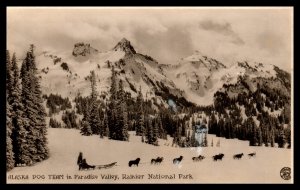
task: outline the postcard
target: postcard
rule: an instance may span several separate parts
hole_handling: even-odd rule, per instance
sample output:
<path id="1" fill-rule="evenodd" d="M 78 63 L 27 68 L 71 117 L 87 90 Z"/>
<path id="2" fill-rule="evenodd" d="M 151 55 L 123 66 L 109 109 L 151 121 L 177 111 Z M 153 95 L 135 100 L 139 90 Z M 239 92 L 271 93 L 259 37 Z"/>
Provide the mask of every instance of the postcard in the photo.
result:
<path id="1" fill-rule="evenodd" d="M 263 184 L 268 183 L 294 183 L 293 94 L 293 7 L 7 7 L 6 96 L 6 184 L 74 184 L 94 184 L 119 183 L 126 184 L 179 183 L 190 184 L 247 183 Z"/>

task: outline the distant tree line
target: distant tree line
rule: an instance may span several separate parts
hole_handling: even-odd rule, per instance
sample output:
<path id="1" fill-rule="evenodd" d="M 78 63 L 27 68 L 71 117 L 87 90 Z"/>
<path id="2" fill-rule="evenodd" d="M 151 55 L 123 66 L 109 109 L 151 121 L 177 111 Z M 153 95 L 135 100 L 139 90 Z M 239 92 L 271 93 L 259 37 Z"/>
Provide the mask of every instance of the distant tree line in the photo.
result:
<path id="1" fill-rule="evenodd" d="M 49 127 L 54 128 L 62 128 L 61 122 L 60 122 L 53 118 L 50 118 L 49 123 Z"/>
<path id="2" fill-rule="evenodd" d="M 49 121 L 49 127 L 54 128 L 64 128 L 71 129 L 71 128 L 75 129 L 79 129 L 79 125 L 77 121 L 76 123 L 76 120 L 78 116 L 76 115 L 74 110 L 66 110 L 62 115 L 62 120 L 64 124 L 63 126 L 62 123 L 58 121 L 54 118 L 51 117 Z"/>
<path id="3" fill-rule="evenodd" d="M 180 122 L 183 123 L 183 120 L 177 119 L 171 109 L 165 108 L 162 104 L 160 112 L 154 108 L 153 101 L 149 99 L 144 100 L 140 87 L 137 98 L 132 98 L 130 93 L 124 91 L 123 80 L 117 78 L 117 75 L 114 66 L 111 66 L 112 77 L 111 78 L 110 96 L 107 102 L 98 99 L 98 94 L 96 88 L 95 75 L 93 70 L 89 77 L 91 84 L 91 94 L 87 97 L 83 97 L 79 95 L 75 98 L 76 114 L 82 114 L 83 118 L 80 122 L 80 126 L 81 134 L 88 136 L 93 134 L 98 135 L 102 138 L 105 136 L 111 139 L 125 141 L 129 140 L 128 130 L 132 130 L 136 131 L 136 135 L 141 136 L 141 141 L 149 144 L 158 145 L 158 138 L 167 139 L 167 134 L 172 136 L 177 135 L 177 128 Z M 185 125 L 181 124 L 183 127 L 185 132 Z M 185 117 L 185 122 L 189 117 Z M 181 134 L 186 135 L 183 131 Z M 175 143 L 179 143 L 178 139 Z"/>
<path id="4" fill-rule="evenodd" d="M 63 110 L 69 109 L 73 108 L 72 107 L 71 103 L 68 97 L 64 98 L 61 97 L 61 95 L 51 93 L 49 96 L 45 95 L 43 95 L 43 99 L 44 97 L 47 101 L 46 100 L 46 105 L 49 109 L 49 111 L 48 115 L 51 116 L 53 115 L 51 114 L 55 114 Z"/>
<path id="5" fill-rule="evenodd" d="M 215 134 L 219 137 L 224 137 L 229 139 L 236 138 L 243 140 L 249 140 L 251 146 L 274 146 L 276 142 L 279 147 L 284 147 L 286 143 L 290 148 L 290 98 L 280 90 L 271 87 L 266 84 L 268 81 L 260 80 L 256 83 L 256 90 L 252 89 L 245 78 L 239 77 L 237 84 L 224 84 L 223 91 L 219 91 L 214 94 L 214 101 L 213 105 L 207 106 L 197 106 L 171 94 L 168 89 L 163 83 L 158 83 L 154 94 L 163 98 L 163 100 L 171 99 L 175 101 L 178 106 L 177 112 L 170 108 L 166 108 L 162 103 L 157 103 L 157 97 L 144 97 L 141 88 L 138 91 L 135 87 L 136 98 L 131 97 L 131 94 L 125 91 L 123 82 L 128 82 L 125 77 L 125 81 L 118 79 L 118 72 L 114 70 L 116 66 L 107 61 L 112 73 L 109 99 L 105 100 L 101 100 L 97 94 L 95 78 L 93 70 L 88 78 L 91 83 L 91 95 L 87 97 L 78 96 L 75 98 L 76 108 L 76 113 L 84 116 L 80 123 L 81 133 L 85 135 L 99 134 L 101 138 L 105 136 L 111 139 L 128 141 L 129 136 L 127 131 L 135 131 L 137 136 L 141 136 L 141 142 L 148 143 L 154 145 L 158 145 L 159 139 L 167 139 L 168 135 L 173 138 L 173 146 L 186 147 L 208 146 L 207 137 L 207 132 L 199 132 L 196 126 L 204 124 L 207 128 L 210 134 Z M 202 112 L 207 116 L 199 123 L 194 121 L 194 114 Z M 278 111 L 278 115 L 270 114 Z M 228 91 L 234 92 L 229 96 Z M 123 60 L 117 62 L 121 65 Z M 149 79 L 151 83 L 155 83 Z"/>

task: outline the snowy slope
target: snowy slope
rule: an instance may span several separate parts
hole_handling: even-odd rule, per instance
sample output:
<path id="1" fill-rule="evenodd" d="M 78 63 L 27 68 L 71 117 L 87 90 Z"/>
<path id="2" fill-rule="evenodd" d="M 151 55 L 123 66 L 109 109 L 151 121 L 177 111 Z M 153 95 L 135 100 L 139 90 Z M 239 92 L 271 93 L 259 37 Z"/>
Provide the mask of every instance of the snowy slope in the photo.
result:
<path id="1" fill-rule="evenodd" d="M 215 81 L 211 78 L 214 73 L 225 68 L 226 68 L 223 64 L 211 58 L 206 57 L 199 52 L 197 52 L 193 55 L 183 59 L 176 65 L 165 70 L 167 77 L 173 80 L 176 85 L 185 92 L 185 97 L 190 101 L 195 103 L 199 105 L 208 105 L 212 103 L 212 96 L 215 91 L 213 84 L 218 82 L 220 80 Z"/>
<path id="2" fill-rule="evenodd" d="M 68 129 L 57 129 L 49 128 L 48 134 L 50 153 L 50 158 L 31 167 L 17 167 L 7 173 L 7 176 L 12 175 L 28 175 L 28 180 L 8 180 L 7 183 L 291 183 L 293 180 L 283 180 L 279 174 L 282 167 L 291 167 L 292 161 L 291 150 L 266 147 L 248 147 L 248 141 L 242 141 L 234 139 L 229 140 L 222 138 L 216 138 L 214 135 L 208 135 L 209 146 L 213 137 L 214 144 L 220 139 L 221 147 L 191 148 L 179 148 L 171 147 L 171 139 L 167 141 L 161 141 L 158 147 L 146 144 L 140 142 L 140 138 L 130 132 L 130 142 L 125 142 L 101 139 L 97 136 L 86 137 L 80 135 L 78 130 Z M 78 171 L 78 166 L 76 165 L 77 157 L 80 151 L 81 151 L 89 164 L 99 165 L 117 162 L 117 166 L 109 169 L 82 171 Z M 172 180 L 156 179 L 148 179 L 149 174 L 171 175 L 175 174 L 176 178 Z M 244 157 L 240 160 L 233 160 L 232 155 L 239 153 L 247 154 L 256 151 L 257 156 L 253 158 Z M 122 178 L 122 174 L 133 175 L 144 175 L 143 179 L 128 180 Z M 164 160 L 161 165 L 151 165 L 150 160 L 158 156 L 163 156 Z M 138 158 L 142 158 L 139 167 L 128 167 L 128 161 Z M 223 161 L 214 162 L 211 157 L 219 153 L 225 153 Z M 181 155 L 184 157 L 180 165 L 173 165 L 172 159 Z M 200 162 L 192 162 L 192 156 L 204 155 L 206 158 Z M 75 179 L 74 175 L 92 176 L 97 176 L 97 179 Z M 109 175 L 118 175 L 118 180 L 100 178 L 104 174 Z M 63 175 L 64 179 L 49 179 L 47 175 Z M 46 179 L 36 180 L 32 180 L 32 175 L 44 175 Z M 194 179 L 179 179 L 179 174 L 191 175 Z M 72 179 L 67 180 L 66 175 L 72 176 Z"/>
<path id="3" fill-rule="evenodd" d="M 235 63 L 228 67 L 227 67 L 220 62 L 212 58 L 210 58 L 202 54 L 198 51 L 196 51 L 195 54 L 183 59 L 181 59 L 177 65 L 170 67 L 164 67 L 168 78 L 174 82 L 178 88 L 183 90 L 185 93 L 184 95 L 186 99 L 199 105 L 211 105 L 213 102 L 213 97 L 216 92 L 222 88 L 224 84 L 237 84 L 239 76 L 246 76 L 250 79 L 262 77 L 268 79 L 276 76 L 276 72 L 273 65 L 269 64 L 256 63 L 240 62 Z"/>
<path id="4" fill-rule="evenodd" d="M 37 67 L 38 67 L 41 79 L 41 84 L 44 94 L 57 93 L 65 97 L 67 96 L 73 98 L 78 94 L 85 96 L 90 95 L 90 83 L 88 77 L 91 71 L 95 71 L 96 76 L 97 88 L 100 96 L 102 94 L 109 98 L 109 91 L 111 80 L 111 66 L 114 66 L 117 73 L 117 78 L 123 80 L 125 91 L 129 92 L 135 98 L 140 87 L 144 98 L 152 99 L 154 101 L 165 103 L 162 97 L 156 96 L 156 92 L 162 91 L 161 83 L 167 88 L 169 92 L 176 96 L 181 97 L 182 92 L 178 89 L 177 89 L 175 84 L 165 76 L 157 61 L 149 56 L 137 53 L 136 52 L 128 40 L 123 39 L 112 49 L 105 52 L 100 52 L 88 44 L 80 43 L 75 44 L 73 51 L 59 52 L 44 52 L 37 56 Z M 67 63 L 68 69 L 64 70 L 61 66 L 62 63 Z"/>
<path id="5" fill-rule="evenodd" d="M 74 97 L 78 93 L 84 95 L 88 95 L 90 90 L 89 82 L 85 77 L 89 76 L 91 71 L 94 70 L 96 75 L 97 82 L 97 86 L 100 91 L 107 91 L 110 84 L 111 69 L 108 68 L 106 61 L 108 60 L 112 62 L 118 60 L 124 56 L 124 52 L 115 51 L 111 51 L 92 55 L 87 60 L 81 59 L 79 61 L 78 57 L 72 56 L 71 52 L 66 52 L 56 56 L 63 58 L 60 62 L 56 64 L 53 63 L 53 59 L 47 54 L 42 55 L 37 57 L 37 67 L 41 70 L 48 67 L 49 69 L 48 73 L 41 72 L 42 81 L 41 84 L 43 88 L 43 92 L 46 94 L 55 93 L 61 94 L 63 96 L 69 96 Z M 64 62 L 68 64 L 69 71 L 63 70 L 60 65 Z M 98 64 L 100 67 L 99 69 Z"/>

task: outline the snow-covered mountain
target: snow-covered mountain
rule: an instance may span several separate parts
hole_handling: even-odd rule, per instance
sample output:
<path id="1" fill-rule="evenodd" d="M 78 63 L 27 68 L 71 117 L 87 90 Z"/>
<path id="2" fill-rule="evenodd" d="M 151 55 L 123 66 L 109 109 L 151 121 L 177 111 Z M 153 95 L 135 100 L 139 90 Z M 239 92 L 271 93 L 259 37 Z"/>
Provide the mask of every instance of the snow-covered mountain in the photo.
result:
<path id="1" fill-rule="evenodd" d="M 145 98 L 155 100 L 158 104 L 166 102 L 162 99 L 166 98 L 166 93 L 170 93 L 174 96 L 181 97 L 183 92 L 177 88 L 173 81 L 169 79 L 165 76 L 163 71 L 159 66 L 158 62 L 149 56 L 137 53 L 129 41 L 123 38 L 115 47 L 110 50 L 105 52 L 100 52 L 88 44 L 80 43 L 75 43 L 73 51 L 59 52 L 44 52 L 37 56 L 37 65 L 40 72 L 41 82 L 44 94 L 57 93 L 63 96 L 69 96 L 73 97 L 79 94 L 86 96 L 90 94 L 90 83 L 88 79 L 91 71 L 94 70 L 96 75 L 97 83 L 97 88 L 101 95 L 107 97 L 111 81 L 111 67 L 114 66 L 117 73 L 117 77 L 125 82 L 124 84 L 125 90 L 135 97 L 140 87 Z"/>
<path id="2" fill-rule="evenodd" d="M 224 81 L 220 80 L 220 78 L 215 78 L 216 73 L 224 72 L 226 68 L 222 63 L 212 58 L 207 58 L 209 57 L 203 55 L 199 52 L 196 52 L 195 54 L 186 58 L 181 59 L 179 63 L 165 70 L 167 77 L 174 81 L 177 86 L 185 92 L 185 96 L 187 100 L 195 103 L 201 105 L 206 105 L 212 103 L 213 94 L 223 85 Z"/>
<path id="3" fill-rule="evenodd" d="M 277 78 L 278 73 L 286 73 L 275 66 L 271 64 L 265 64 L 253 62 L 249 63 L 247 61 L 239 62 L 235 63 L 228 67 L 223 64 L 214 58 L 210 58 L 202 54 L 197 50 L 193 55 L 181 59 L 178 64 L 171 66 L 164 66 L 164 70 L 167 77 L 175 83 L 177 87 L 185 92 L 184 96 L 187 100 L 200 105 L 208 105 L 212 104 L 215 93 L 223 88 L 224 84 L 237 84 L 241 80 L 248 79 L 249 82 L 256 78 L 262 78 L 269 80 Z M 256 89 L 256 85 L 250 85 L 254 92 Z M 285 77 L 287 81 L 289 77 Z M 283 82 L 280 86 L 284 86 Z"/>
<path id="4" fill-rule="evenodd" d="M 97 89 L 103 97 L 108 97 L 111 80 L 111 67 L 114 66 L 117 73 L 117 77 L 124 81 L 125 91 L 129 92 L 135 98 L 140 87 L 145 98 L 150 99 L 158 104 L 163 103 L 169 98 L 194 103 L 198 105 L 209 105 L 213 103 L 214 94 L 223 88 L 224 84 L 237 84 L 241 78 L 251 81 L 256 78 L 269 80 L 281 77 L 278 84 L 280 89 L 284 85 L 284 81 L 289 82 L 288 77 L 283 77 L 289 75 L 275 66 L 270 64 L 239 62 L 227 67 L 219 61 L 204 55 L 197 51 L 193 55 L 181 59 L 177 64 L 173 65 L 159 64 L 153 57 L 136 52 L 130 41 L 124 38 L 111 49 L 105 52 L 100 52 L 89 44 L 81 43 L 75 43 L 73 50 L 62 52 L 44 52 L 37 56 L 37 65 L 40 72 L 41 82 L 44 94 L 57 93 L 66 96 L 75 97 L 78 93 L 84 96 L 90 95 L 90 84 L 88 78 L 92 70 L 95 71 L 97 82 Z M 252 85 L 255 90 L 257 85 Z M 286 89 L 287 93 L 290 90 Z"/>

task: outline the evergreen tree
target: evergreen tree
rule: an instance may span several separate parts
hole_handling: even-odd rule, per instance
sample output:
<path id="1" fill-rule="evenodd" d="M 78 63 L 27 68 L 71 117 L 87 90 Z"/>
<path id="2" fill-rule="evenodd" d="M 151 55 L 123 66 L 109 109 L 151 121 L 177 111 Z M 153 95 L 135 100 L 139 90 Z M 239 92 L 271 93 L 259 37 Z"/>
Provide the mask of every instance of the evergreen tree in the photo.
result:
<path id="1" fill-rule="evenodd" d="M 271 143 L 271 147 L 274 147 L 275 141 L 275 133 L 273 128 L 272 127 L 270 137 Z"/>
<path id="2" fill-rule="evenodd" d="M 288 126 L 285 130 L 286 143 L 288 143 L 287 149 L 288 147 L 290 150 L 291 146 L 291 132 L 290 125 L 288 125 Z"/>
<path id="3" fill-rule="evenodd" d="M 205 116 L 203 119 L 203 123 L 206 124 L 207 124 L 207 120 Z"/>
<path id="4" fill-rule="evenodd" d="M 191 146 L 194 147 L 198 147 L 199 145 L 199 143 L 196 138 L 196 134 L 195 130 L 192 130 L 191 141 Z"/>
<path id="5" fill-rule="evenodd" d="M 159 131 L 159 126 L 157 125 L 159 125 L 157 120 L 154 120 L 153 133 L 153 144 L 157 146 L 158 146 Z"/>
<path id="6" fill-rule="evenodd" d="M 116 125 L 117 123 L 117 135 L 116 139 L 119 140 L 123 141 L 127 141 L 129 140 L 128 127 L 128 118 L 127 107 L 125 98 L 125 94 L 122 80 L 119 81 L 118 100 L 118 104 L 117 111 L 118 119 Z"/>
<path id="7" fill-rule="evenodd" d="M 6 50 L 6 91 L 9 93 L 7 94 L 9 98 L 10 96 L 10 92 L 11 92 L 13 88 L 12 82 L 13 78 L 12 80 L 12 74 L 11 63 L 10 54 L 8 50 Z"/>
<path id="8" fill-rule="evenodd" d="M 19 111 L 23 110 L 20 98 L 21 92 L 19 69 L 16 61 L 16 57 L 14 53 L 12 59 L 10 66 L 9 74 L 6 76 L 10 76 L 10 80 L 7 80 L 7 99 L 8 103 L 12 106 L 12 115 L 14 116 L 18 114 L 19 115 L 21 115 L 21 113 L 17 111 Z"/>
<path id="9" fill-rule="evenodd" d="M 92 135 L 92 130 L 89 122 L 90 120 L 90 109 L 91 111 L 90 106 L 92 105 L 86 105 L 86 110 L 83 115 L 83 118 L 80 123 L 80 133 L 85 136 L 89 136 Z"/>
<path id="10" fill-rule="evenodd" d="M 178 144 L 176 145 L 180 145 L 181 140 L 182 128 L 181 124 L 179 122 L 179 118 L 176 118 L 176 131 L 177 139 L 176 137 L 177 141 L 176 143 Z"/>
<path id="11" fill-rule="evenodd" d="M 153 133 L 152 124 L 151 120 L 150 120 L 149 116 L 146 116 L 145 119 L 145 125 L 146 123 L 145 128 L 145 130 L 146 134 L 145 132 L 146 141 L 148 144 L 152 144 Z"/>
<path id="12" fill-rule="evenodd" d="M 103 138 L 103 136 L 109 137 L 109 133 L 108 120 L 107 112 L 105 109 L 104 114 L 102 127 L 100 131 L 100 137 Z"/>
<path id="13" fill-rule="evenodd" d="M 207 147 L 208 146 L 207 137 L 207 133 L 205 131 L 204 136 L 202 147 L 203 145 L 203 147 Z"/>
<path id="14" fill-rule="evenodd" d="M 99 118 L 97 103 L 93 102 L 91 110 L 90 115 L 88 122 L 91 128 L 92 132 L 92 134 L 100 135 L 98 134 L 100 134 L 101 126 L 102 128 L 100 117 Z"/>
<path id="15" fill-rule="evenodd" d="M 219 137 L 224 137 L 224 127 L 225 123 L 223 118 L 220 118 L 219 121 L 216 126 L 216 136 Z"/>
<path id="16" fill-rule="evenodd" d="M 231 139 L 230 138 L 231 133 L 230 135 L 230 129 L 231 125 L 230 118 L 229 118 L 225 120 L 224 126 L 224 130 L 223 130 L 225 138 L 227 139 Z"/>
<path id="17" fill-rule="evenodd" d="M 158 115 L 157 120 L 157 124 L 159 129 L 157 130 L 159 131 L 158 134 L 158 138 L 161 138 L 167 140 L 167 135 L 165 129 L 164 129 L 162 124 L 161 117 L 162 116 Z"/>
<path id="18" fill-rule="evenodd" d="M 11 170 L 14 166 L 15 163 L 13 149 L 11 136 L 12 132 L 12 126 L 11 117 L 10 106 L 6 101 L 6 171 L 7 171 Z"/>
<path id="19" fill-rule="evenodd" d="M 89 136 L 92 135 L 92 131 L 90 125 L 88 124 L 90 123 L 85 120 L 82 120 L 81 125 L 81 134 L 85 136 Z"/>
<path id="20" fill-rule="evenodd" d="M 144 120 L 143 103 L 143 97 L 141 91 L 141 86 L 140 89 L 138 93 L 137 99 L 137 103 L 138 109 L 137 107 L 138 119 L 138 123 L 136 129 L 136 135 L 143 135 L 144 133 Z"/>
<path id="21" fill-rule="evenodd" d="M 285 135 L 283 130 L 282 129 L 279 133 L 278 142 L 278 147 L 280 148 L 284 148 L 285 143 L 286 145 L 286 140 Z"/>
<path id="22" fill-rule="evenodd" d="M 59 122 L 52 118 L 50 118 L 49 125 L 49 127 L 54 128 L 61 128 L 61 124 Z"/>
<path id="23" fill-rule="evenodd" d="M 36 127 L 38 131 L 37 137 L 35 142 L 37 147 L 37 153 L 35 161 L 39 162 L 40 161 L 47 159 L 49 156 L 49 150 L 47 145 L 48 143 L 47 137 L 47 133 L 46 116 L 47 116 L 45 108 L 43 105 L 43 101 L 41 88 L 39 79 L 37 75 L 37 68 L 35 63 L 34 46 L 32 45 L 30 49 L 33 58 L 32 62 L 33 61 L 32 65 L 34 76 L 33 74 L 32 80 L 34 84 L 35 87 L 33 91 L 35 99 L 35 105 L 37 112 L 36 123 Z"/>
<path id="24" fill-rule="evenodd" d="M 15 165 L 24 164 L 29 164 L 31 161 L 29 157 L 29 153 L 27 148 L 26 139 L 26 132 L 23 126 L 26 121 L 23 115 L 23 107 L 21 101 L 20 95 L 21 93 L 19 75 L 19 70 L 17 65 L 15 53 L 11 61 L 10 60 L 10 56 L 7 50 L 7 67 L 6 84 L 7 100 L 8 106 L 12 109 L 10 110 L 11 116 L 10 115 L 11 123 L 11 136 L 13 151 L 15 159 Z"/>
<path id="25" fill-rule="evenodd" d="M 73 111 L 69 113 L 69 116 L 72 128 L 79 129 L 79 125 L 78 127 L 76 120 L 77 116 L 74 110 L 71 110 Z"/>
<path id="26" fill-rule="evenodd" d="M 66 124 L 66 128 L 73 128 L 77 129 L 79 128 L 76 122 L 76 115 L 74 110 L 70 111 L 66 110 L 68 111 L 65 111 L 62 115 L 62 121 Z"/>
<path id="27" fill-rule="evenodd" d="M 212 115 L 209 116 L 208 125 L 209 133 L 212 134 L 216 134 L 216 131 L 213 125 L 212 124 Z"/>
<path id="28" fill-rule="evenodd" d="M 37 162 L 47 159 L 49 156 L 49 150 L 47 146 L 48 143 L 47 136 L 46 115 L 47 116 L 45 108 L 43 105 L 43 101 L 41 88 L 39 79 L 37 75 L 37 69 L 35 59 L 34 50 L 34 46 L 32 45 L 31 44 L 30 51 L 32 58 L 32 71 L 33 73 L 32 78 L 32 82 L 34 86 L 34 90 L 32 90 L 34 97 L 35 100 L 36 114 L 37 112 L 35 126 L 37 130 L 37 136 L 35 142 L 37 150 L 37 154 L 36 155 L 34 161 Z"/>
<path id="29" fill-rule="evenodd" d="M 90 81 L 91 83 L 91 88 L 90 103 L 91 107 L 90 116 L 88 121 L 93 134 L 100 134 L 101 123 L 98 110 L 99 110 L 98 104 L 97 101 L 96 81 L 95 72 L 93 71 L 91 71 Z"/>
<path id="30" fill-rule="evenodd" d="M 146 117 L 146 124 L 147 122 L 146 129 L 146 133 L 147 143 L 150 144 L 158 146 L 158 124 L 154 119 L 152 120 L 151 121 L 150 117 Z"/>
<path id="31" fill-rule="evenodd" d="M 192 119 L 191 124 L 193 128 L 196 124 L 194 117 L 194 115 L 192 115 Z"/>
<path id="32" fill-rule="evenodd" d="M 268 147 L 269 145 L 270 139 L 270 135 L 268 131 L 266 130 L 264 130 L 265 141 L 264 142 L 265 146 Z"/>
<path id="33" fill-rule="evenodd" d="M 250 146 L 256 146 L 258 142 L 257 133 L 257 127 L 252 117 L 250 117 L 246 120 L 245 125 L 245 127 L 251 131 L 251 133 L 249 134 L 250 138 L 249 136 L 250 140 Z"/>
<path id="34" fill-rule="evenodd" d="M 104 138 L 104 136 L 108 136 L 106 134 L 106 129 L 107 123 L 104 122 L 107 122 L 107 119 L 105 119 L 106 115 L 104 112 L 102 116 L 102 111 L 103 110 L 99 109 L 99 115 L 100 123 L 100 127 L 99 132 L 100 138 Z"/>
<path id="35" fill-rule="evenodd" d="M 114 66 L 111 67 L 112 74 L 111 81 L 110 95 L 110 100 L 108 112 L 108 118 L 109 134 L 109 138 L 112 139 L 117 139 L 117 128 L 116 130 L 117 124 L 117 93 L 116 74 L 114 68 Z"/>
<path id="36" fill-rule="evenodd" d="M 90 81 L 91 83 L 91 97 L 92 101 L 96 101 L 97 99 L 98 94 L 97 93 L 97 88 L 96 79 L 95 72 L 93 71 L 91 71 Z"/>
<path id="37" fill-rule="evenodd" d="M 187 136 L 186 132 L 186 128 L 185 125 L 184 120 L 180 120 L 181 128 L 181 136 L 186 137 Z"/>
<path id="38" fill-rule="evenodd" d="M 22 151 L 25 157 L 29 157 L 30 159 L 26 161 L 21 161 L 21 164 L 30 165 L 37 162 L 47 159 L 49 155 L 49 151 L 47 147 L 47 143 L 46 132 L 47 132 L 46 125 L 45 117 L 46 117 L 45 109 L 43 105 L 42 93 L 40 89 L 39 79 L 37 76 L 37 70 L 35 60 L 34 51 L 34 47 L 35 46 L 31 45 L 22 64 L 21 73 L 22 84 L 21 101 L 23 105 L 24 117 L 29 121 L 24 123 L 24 128 L 26 132 L 26 138 L 25 142 L 28 147 L 26 151 Z"/>
<path id="39" fill-rule="evenodd" d="M 262 146 L 263 141 L 262 136 L 262 131 L 260 126 L 257 131 L 258 145 L 258 146 Z"/>
<path id="40" fill-rule="evenodd" d="M 28 165 L 32 164 L 31 158 L 30 157 L 29 146 L 26 139 L 27 139 L 27 132 L 24 126 L 28 125 L 28 120 L 26 119 L 22 120 L 17 116 L 21 116 L 19 115 L 12 115 L 12 123 L 13 125 L 11 139 L 12 137 L 13 150 L 15 158 L 15 164 L 16 166 L 23 165 Z M 20 110 L 18 110 L 18 111 L 14 113 L 24 113 Z"/>
<path id="41" fill-rule="evenodd" d="M 187 147 L 191 147 L 191 143 L 190 130 L 187 131 L 186 143 Z"/>

